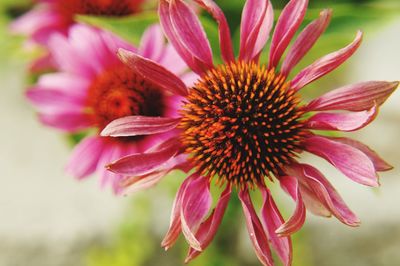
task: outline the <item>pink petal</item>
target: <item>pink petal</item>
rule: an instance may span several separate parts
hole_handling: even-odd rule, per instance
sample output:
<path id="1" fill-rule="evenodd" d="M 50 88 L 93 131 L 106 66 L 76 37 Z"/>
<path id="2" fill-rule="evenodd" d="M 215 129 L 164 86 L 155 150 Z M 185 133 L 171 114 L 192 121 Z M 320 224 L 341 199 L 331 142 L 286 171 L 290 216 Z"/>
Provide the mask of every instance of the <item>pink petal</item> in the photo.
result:
<path id="1" fill-rule="evenodd" d="M 193 180 L 199 175 L 195 174 L 194 174 L 185 179 L 178 191 L 174 201 L 171 213 L 170 224 L 169 229 L 161 244 L 166 250 L 173 246 L 177 239 L 181 230 L 181 216 L 182 200 L 184 192 L 189 183 Z"/>
<path id="2" fill-rule="evenodd" d="M 299 164 L 295 166 L 294 165 L 289 174 L 296 176 L 299 180 L 300 184 L 305 187 L 312 193 L 313 193 L 315 198 L 319 200 L 326 208 L 330 210 L 333 215 L 338 218 L 341 222 L 350 226 L 359 226 L 360 222 L 353 212 L 349 209 L 340 196 L 334 188 L 324 176 L 316 169 L 309 165 L 303 164 Z M 300 193 L 303 193 L 302 189 Z"/>
<path id="3" fill-rule="evenodd" d="M 261 263 L 266 266 L 270 266 L 274 265 L 273 262 L 271 252 L 268 244 L 268 240 L 267 236 L 259 219 L 254 209 L 254 207 L 251 201 L 249 193 L 247 190 L 241 190 L 239 193 L 239 198 L 241 201 L 248 231 L 250 238 L 257 256 Z"/>
<path id="4" fill-rule="evenodd" d="M 195 250 L 202 251 L 202 247 L 200 242 L 195 235 L 201 223 L 209 212 L 212 202 L 212 197 L 210 191 L 210 185 L 209 178 L 200 176 L 189 182 L 186 188 L 182 197 L 181 216 L 181 220 L 182 232 L 186 239 L 189 245 Z"/>
<path id="5" fill-rule="evenodd" d="M 293 78 L 291 85 L 292 89 L 297 90 L 302 88 L 313 81 L 314 81 L 327 74 L 335 69 L 345 62 L 349 57 L 353 55 L 360 45 L 362 40 L 362 32 L 358 31 L 355 39 L 352 43 L 345 47 L 337 51 L 327 55 L 319 59 L 304 69 L 298 74 Z"/>
<path id="6" fill-rule="evenodd" d="M 177 153 L 179 148 L 179 144 L 176 139 L 170 139 L 165 142 L 163 147 L 157 150 L 149 152 L 143 153 L 139 153 L 126 156 L 108 165 L 107 169 L 115 173 L 126 175 L 136 176 L 148 174 L 160 168 L 171 158 Z"/>
<path id="7" fill-rule="evenodd" d="M 167 37 L 170 43 L 172 43 L 174 47 L 179 54 L 182 58 L 193 71 L 200 75 L 208 70 L 211 67 L 205 63 L 198 58 L 184 45 L 182 40 L 180 36 L 173 25 L 171 18 L 171 14 L 169 6 L 170 6 L 170 2 L 166 0 L 159 0 L 159 14 L 160 22 L 165 34 Z"/>
<path id="8" fill-rule="evenodd" d="M 43 113 L 39 114 L 39 119 L 43 124 L 68 132 L 76 132 L 87 128 L 91 126 L 92 124 L 91 116 L 83 113 L 78 111 L 74 111 L 46 114 L 48 113 Z"/>
<path id="9" fill-rule="evenodd" d="M 367 155 L 374 165 L 376 171 L 387 171 L 393 169 L 393 166 L 392 166 L 383 160 L 377 153 L 372 150 L 366 145 L 358 141 L 351 139 L 343 137 L 339 137 L 341 138 L 330 138 L 337 142 L 341 142 L 342 143 L 353 147 L 361 151 L 366 155 Z"/>
<path id="10" fill-rule="evenodd" d="M 270 32 L 272 28 L 274 18 L 272 5 L 269 0 L 247 0 L 243 9 L 240 33 L 240 51 L 239 60 L 258 60 L 258 58 L 269 37 Z"/>
<path id="11" fill-rule="evenodd" d="M 160 59 L 164 51 L 164 36 L 162 32 L 161 27 L 157 24 L 156 24 L 147 28 L 146 30 L 143 34 L 140 43 L 139 47 L 138 52 L 142 57 L 150 59 L 156 62 L 158 62 Z"/>
<path id="12" fill-rule="evenodd" d="M 221 195 L 218 201 L 216 206 L 210 216 L 200 225 L 198 230 L 196 234 L 196 238 L 199 242 L 202 250 L 206 249 L 213 239 L 220 225 L 229 201 L 231 194 L 231 186 L 228 185 Z M 190 248 L 187 256 L 184 263 L 187 263 L 202 253 L 196 249 Z"/>
<path id="13" fill-rule="evenodd" d="M 322 34 L 326 29 L 329 24 L 331 17 L 333 11 L 326 9 L 320 13 L 320 17 L 309 24 L 299 35 L 294 43 L 289 50 L 289 51 L 283 62 L 281 72 L 284 76 L 288 76 L 291 71 L 298 63 L 307 53 L 311 49 Z"/>
<path id="14" fill-rule="evenodd" d="M 33 60 L 29 65 L 29 72 L 32 73 L 36 73 L 38 74 L 43 73 L 56 68 L 56 66 L 54 62 L 52 57 L 48 54 L 46 54 L 42 56 Z"/>
<path id="15" fill-rule="evenodd" d="M 121 60 L 128 66 L 141 75 L 147 80 L 151 82 L 172 93 L 184 96 L 186 96 L 188 92 L 185 84 L 174 74 L 162 66 L 148 59 L 142 57 L 127 50 L 119 49 L 118 54 Z"/>
<path id="16" fill-rule="evenodd" d="M 47 113 L 52 113 L 67 112 L 73 110 L 83 110 L 85 106 L 85 99 L 76 96 L 69 92 L 64 90 L 50 89 L 45 89 L 39 87 L 35 88 L 31 88 L 26 91 L 26 96 L 29 100 L 39 111 Z"/>
<path id="17" fill-rule="evenodd" d="M 296 207 L 294 212 L 290 218 L 275 231 L 278 235 L 283 236 L 288 236 L 300 230 L 304 223 L 305 222 L 306 214 L 305 206 L 299 189 L 299 185 L 297 179 L 291 176 L 283 176 L 279 178 L 281 187 L 291 196 L 296 203 Z"/>
<path id="18" fill-rule="evenodd" d="M 68 73 L 64 72 L 53 73 L 45 74 L 41 75 L 37 83 L 37 87 L 40 87 L 44 89 L 51 89 L 64 91 L 69 94 L 74 96 L 74 97 L 82 99 L 86 99 L 87 95 L 87 91 L 90 85 L 91 81 L 81 76 Z"/>
<path id="19" fill-rule="evenodd" d="M 348 132 L 357 130 L 364 127 L 374 120 L 376 116 L 378 111 L 375 105 L 373 108 L 367 111 L 356 112 L 350 113 L 319 113 L 313 116 L 306 121 L 306 125 L 309 129 L 320 130 L 335 130 Z"/>
<path id="20" fill-rule="evenodd" d="M 272 38 L 270 51 L 269 62 L 269 69 L 277 66 L 279 62 L 282 55 L 288 46 L 292 38 L 296 32 L 303 20 L 305 15 L 308 3 L 308 0 L 291 0 L 285 7 L 282 12 L 279 18 Z"/>
<path id="21" fill-rule="evenodd" d="M 263 205 L 261 211 L 261 220 L 266 229 L 266 232 L 271 243 L 285 266 L 291 265 L 292 261 L 292 246 L 291 239 L 288 237 L 278 236 L 276 232 L 284 223 L 284 221 L 268 189 L 264 187 L 260 186 L 263 198 Z"/>
<path id="22" fill-rule="evenodd" d="M 345 175 L 354 181 L 365 185 L 374 187 L 379 186 L 378 179 L 373 163 L 364 153 L 354 147 L 319 136 L 313 136 L 306 139 L 303 144 L 304 144 L 306 150 L 319 156 L 325 159 L 329 162 Z"/>
<path id="23" fill-rule="evenodd" d="M 229 26 L 222 10 L 217 6 L 213 0 L 195 0 L 196 2 L 210 13 L 217 22 L 219 27 L 219 37 L 221 53 L 223 59 L 226 63 L 234 61 L 234 56 L 232 44 L 230 31 Z"/>
<path id="24" fill-rule="evenodd" d="M 165 47 L 163 53 L 160 58 L 157 62 L 173 73 L 181 77 L 184 72 L 188 69 L 186 63 L 177 52 L 173 46 L 172 44 L 168 43 Z"/>
<path id="25" fill-rule="evenodd" d="M 153 134 L 166 132 L 171 130 L 175 128 L 180 122 L 180 118 L 153 117 L 139 116 L 130 116 L 117 119 L 113 121 L 105 127 L 101 133 L 102 136 L 122 137 L 127 136 L 152 135 Z"/>
<path id="26" fill-rule="evenodd" d="M 306 107 L 307 110 L 313 111 L 336 110 L 362 111 L 371 109 L 374 105 L 378 106 L 382 105 L 398 86 L 400 82 L 370 81 L 346 86 L 332 91 L 325 94 L 320 97 L 315 99 L 309 103 Z"/>
<path id="27" fill-rule="evenodd" d="M 102 153 L 104 148 L 104 144 L 102 140 L 97 136 L 92 137 L 87 137 L 78 144 L 74 149 L 67 164 L 66 168 L 66 172 L 79 179 L 86 177 L 95 171 L 100 157 Z"/>
<path id="28" fill-rule="evenodd" d="M 194 12 L 190 8 L 187 4 L 180 0 L 172 0 L 169 5 L 170 17 L 171 21 L 176 33 L 180 37 L 182 45 L 187 48 L 187 50 L 191 51 L 192 55 L 197 58 L 211 69 L 213 66 L 212 51 L 208 40 L 204 30 L 199 20 Z"/>

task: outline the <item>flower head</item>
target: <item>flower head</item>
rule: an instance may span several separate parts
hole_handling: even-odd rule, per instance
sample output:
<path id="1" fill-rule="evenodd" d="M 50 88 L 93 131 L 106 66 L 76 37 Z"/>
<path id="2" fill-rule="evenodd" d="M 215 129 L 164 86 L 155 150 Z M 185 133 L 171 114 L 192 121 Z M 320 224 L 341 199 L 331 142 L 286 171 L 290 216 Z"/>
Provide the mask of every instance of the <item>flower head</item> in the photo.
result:
<path id="1" fill-rule="evenodd" d="M 135 136 L 128 136 L 116 138 L 104 137 L 99 136 L 99 132 L 109 123 L 118 118 L 135 115 L 138 121 L 150 124 L 164 118 L 172 130 L 178 122 L 176 109 L 178 108 L 179 98 L 164 90 L 162 86 L 148 81 L 143 77 L 121 62 L 116 54 L 117 48 L 122 47 L 130 51 L 151 59 L 170 69 L 177 74 L 182 74 L 186 66 L 171 45 L 166 45 L 160 27 L 156 25 L 149 27 L 144 34 L 139 48 L 136 48 L 110 33 L 82 25 L 76 24 L 70 28 L 69 38 L 57 33 L 49 42 L 49 51 L 57 64 L 58 72 L 42 75 L 36 85 L 27 92 L 27 97 L 39 111 L 39 119 L 46 125 L 71 133 L 83 130 L 93 129 L 93 134 L 85 138 L 75 149 L 67 166 L 67 172 L 78 178 L 83 178 L 96 171 L 102 176 L 102 184 L 111 183 L 117 191 L 117 185 L 121 175 L 115 175 L 105 169 L 105 165 L 125 155 L 137 152 L 143 152 L 156 144 L 169 138 L 172 133 L 163 133 L 157 134 L 157 128 L 152 128 L 152 135 L 138 132 Z"/>
<path id="2" fill-rule="evenodd" d="M 38 4 L 30 11 L 14 22 L 11 26 L 11 28 L 14 32 L 30 36 L 33 42 L 45 45 L 53 33 L 60 33 L 67 34 L 69 27 L 74 23 L 76 15 L 90 15 L 113 16 L 124 16 L 133 14 L 140 11 L 145 0 L 37 0 Z"/>
<path id="3" fill-rule="evenodd" d="M 179 112 L 180 120 L 176 127 L 180 130 L 175 138 L 181 144 L 174 150 L 161 146 L 143 154 L 133 154 L 115 162 L 109 166 L 110 170 L 136 176 L 125 180 L 122 184 L 128 186 L 149 180 L 166 172 L 165 168 L 173 159 L 183 155 L 188 155 L 188 167 L 193 169 L 193 173 L 183 182 L 176 196 L 172 212 L 170 228 L 162 244 L 166 248 L 171 247 L 182 232 L 190 246 L 187 261 L 196 257 L 210 244 L 220 224 L 233 189 L 237 190 L 243 209 L 250 238 L 258 258 L 265 265 L 273 265 L 269 244 L 273 247 L 284 265 L 291 265 L 292 251 L 290 235 L 300 229 L 304 222 L 307 209 L 318 215 L 331 216 L 350 226 L 359 226 L 359 219 L 347 206 L 331 184 L 320 171 L 308 164 L 300 163 L 297 158 L 305 151 L 324 158 L 350 179 L 367 186 L 378 186 L 377 172 L 392 169 L 389 165 L 363 143 L 347 138 L 327 137 L 319 134 L 319 130 L 327 130 L 348 132 L 362 128 L 374 120 L 381 105 L 398 86 L 398 82 L 370 81 L 343 87 L 324 94 L 308 103 L 304 102 L 299 92 L 303 87 L 334 70 L 349 58 L 358 48 L 362 39 L 362 33 L 358 32 L 353 42 L 341 49 L 319 59 L 298 73 L 292 78 L 288 78 L 292 70 L 311 48 L 329 24 L 331 10 L 325 10 L 301 32 L 288 50 L 285 58 L 280 60 L 303 20 L 308 4 L 307 0 L 291 0 L 283 10 L 273 32 L 267 66 L 260 63 L 259 58 L 272 30 L 273 20 L 272 4 L 267 0 L 246 0 L 242 15 L 239 58 L 234 57 L 228 25 L 225 16 L 218 6 L 211 0 L 196 0 L 198 4 L 209 12 L 218 23 L 221 55 L 224 61 L 221 65 L 215 65 L 210 45 L 199 19 L 183 0 L 161 0 L 159 6 L 161 24 L 168 38 L 191 69 L 200 76 L 194 85 L 186 89 L 177 77 L 156 64 L 124 50 L 120 50 L 120 56 L 128 65 L 149 80 L 157 79 L 174 89 L 179 88 L 179 94 L 184 97 L 184 103 Z M 285 223 L 267 187 L 274 180 L 278 180 L 282 188 L 297 203 L 294 213 Z M 211 212 L 212 202 L 210 187 L 213 180 L 225 188 Z M 263 204 L 258 214 L 254 208 L 250 193 L 252 189 L 262 192 Z M 104 136 L 127 124 L 127 119 L 113 121 L 105 128 Z M 134 135 L 139 124 L 131 117 L 127 133 Z M 146 175 L 141 174 L 143 166 L 136 163 L 146 158 Z M 171 129 L 163 123 L 153 124 L 168 133 Z"/>

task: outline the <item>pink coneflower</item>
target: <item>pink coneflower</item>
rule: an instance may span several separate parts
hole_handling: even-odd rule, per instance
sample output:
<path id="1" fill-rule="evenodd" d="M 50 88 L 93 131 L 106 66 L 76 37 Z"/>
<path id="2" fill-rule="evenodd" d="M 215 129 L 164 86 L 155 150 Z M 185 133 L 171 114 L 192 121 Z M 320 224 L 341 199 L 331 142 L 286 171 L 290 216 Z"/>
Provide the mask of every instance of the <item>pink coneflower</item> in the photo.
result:
<path id="1" fill-rule="evenodd" d="M 150 59 L 166 67 L 176 74 L 182 74 L 187 67 L 171 45 L 166 45 L 161 29 L 158 25 L 150 26 L 143 35 L 139 48 L 134 47 L 110 33 L 82 25 L 77 24 L 71 27 L 68 38 L 58 33 L 49 41 L 49 48 L 51 55 L 57 64 L 58 72 L 42 75 L 35 87 L 27 91 L 27 96 L 39 112 L 39 119 L 46 125 L 68 132 L 77 132 L 83 130 L 93 129 L 93 134 L 89 134 L 75 149 L 67 166 L 67 172 L 78 178 L 83 178 L 96 171 L 101 174 L 101 184 L 112 183 L 116 189 L 117 180 L 122 176 L 113 174 L 105 169 L 106 164 L 128 154 L 145 151 L 156 144 L 169 138 L 173 132 L 148 135 L 148 131 L 134 136 L 114 138 L 99 136 L 99 132 L 109 123 L 113 120 L 122 117 L 136 115 L 137 120 L 151 123 L 160 119 L 166 119 L 172 130 L 178 123 L 176 109 L 179 105 L 180 99 L 164 88 L 162 84 L 150 82 L 122 63 L 117 56 L 117 49 L 121 47 L 129 51 Z M 142 128 L 143 132 L 151 129 L 152 133 L 157 133 L 157 127 Z"/>
<path id="2" fill-rule="evenodd" d="M 250 238 L 257 256 L 263 265 L 273 265 L 270 244 L 285 265 L 292 265 L 292 244 L 289 236 L 301 228 L 305 219 L 306 209 L 318 215 L 331 216 L 350 226 L 359 226 L 359 220 L 347 206 L 328 180 L 313 166 L 298 162 L 297 158 L 304 150 L 325 159 L 350 179 L 367 186 L 378 186 L 377 172 L 392 169 L 389 165 L 363 143 L 347 138 L 319 136 L 319 130 L 328 130 L 348 132 L 363 128 L 376 117 L 378 109 L 400 83 L 373 81 L 346 86 L 327 93 L 305 104 L 299 92 L 303 87 L 334 70 L 349 58 L 361 44 L 362 33 L 358 32 L 354 41 L 347 46 L 319 59 L 289 79 L 290 72 L 311 48 L 329 24 L 331 10 L 325 10 L 299 34 L 279 67 L 282 56 L 302 22 L 307 8 L 308 0 L 291 0 L 282 12 L 273 32 L 268 65 L 259 64 L 259 56 L 268 39 L 273 23 L 273 8 L 268 0 L 247 0 L 243 9 L 241 25 L 240 51 L 238 58 L 234 57 L 228 25 L 223 13 L 212 0 L 195 1 L 210 13 L 219 24 L 220 49 L 224 64 L 214 66 L 211 48 L 201 24 L 193 11 L 181 0 L 161 0 L 159 7 L 160 20 L 167 37 L 192 70 L 200 76 L 194 86 L 186 88 L 178 77 L 151 61 L 121 49 L 119 53 L 127 65 L 151 81 L 158 80 L 173 89 L 179 89 L 180 95 L 185 98 L 177 127 L 181 132 L 174 137 L 181 143 L 179 148 L 166 146 L 141 154 L 133 154 L 115 162 L 108 167 L 111 171 L 136 177 L 124 179 L 121 184 L 126 186 L 158 178 L 172 158 L 185 154 L 189 156 L 193 172 L 181 185 L 174 202 L 169 230 L 162 244 L 168 250 L 182 232 L 190 246 L 186 262 L 198 255 L 210 244 L 220 224 L 233 189 L 237 190 L 243 209 Z M 278 179 L 283 190 L 289 194 L 297 204 L 294 213 L 285 223 L 268 189 L 269 183 Z M 135 135 L 140 128 L 150 126 L 133 116 L 112 122 L 103 130 L 104 135 L 118 135 L 123 127 L 123 135 Z M 209 188 L 212 180 L 224 189 L 211 212 L 212 198 Z M 250 194 L 252 190 L 262 194 L 263 204 L 259 213 L 254 208 Z M 170 132 L 169 120 L 165 119 L 151 125 L 161 131 Z"/>
<path id="3" fill-rule="evenodd" d="M 53 33 L 57 32 L 67 34 L 69 27 L 74 23 L 76 15 L 90 15 L 113 16 L 124 16 L 133 14 L 140 11 L 145 0 L 37 0 L 37 5 L 29 12 L 18 19 L 12 24 L 11 28 L 14 32 L 30 36 L 33 41 L 40 44 L 46 44 Z"/>

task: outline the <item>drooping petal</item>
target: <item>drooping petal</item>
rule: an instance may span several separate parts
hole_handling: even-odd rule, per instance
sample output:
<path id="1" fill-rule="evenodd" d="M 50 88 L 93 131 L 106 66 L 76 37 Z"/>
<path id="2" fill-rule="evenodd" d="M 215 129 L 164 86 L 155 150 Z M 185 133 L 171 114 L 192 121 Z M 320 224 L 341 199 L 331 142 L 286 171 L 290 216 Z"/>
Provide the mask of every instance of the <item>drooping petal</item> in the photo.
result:
<path id="1" fill-rule="evenodd" d="M 329 92 L 311 101 L 306 107 L 307 110 L 314 111 L 337 110 L 360 111 L 370 110 L 374 105 L 381 106 L 394 91 L 398 86 L 400 82 L 371 81 L 346 86 Z"/>
<path id="2" fill-rule="evenodd" d="M 374 120 L 376 116 L 378 111 L 375 105 L 373 108 L 367 111 L 356 112 L 350 113 L 319 113 L 313 116 L 306 121 L 306 127 L 310 129 L 319 130 L 335 130 L 348 132 L 353 131 L 360 129 L 364 127 Z"/>
<path id="3" fill-rule="evenodd" d="M 115 173 L 126 175 L 136 176 L 148 174 L 160 168 L 171 158 L 177 153 L 179 148 L 179 142 L 175 139 L 170 139 L 164 143 L 162 148 L 144 153 L 139 153 L 126 156 L 108 165 L 107 169 Z"/>
<path id="4" fill-rule="evenodd" d="M 155 24 L 147 28 L 145 32 L 143 34 L 140 43 L 139 47 L 138 52 L 142 57 L 150 59 L 156 62 L 158 62 L 160 59 L 164 51 L 164 36 L 162 32 L 161 28 L 159 25 Z"/>
<path id="5" fill-rule="evenodd" d="M 270 51 L 269 62 L 269 69 L 277 66 L 279 62 L 282 55 L 288 46 L 291 40 L 301 24 L 304 18 L 308 4 L 308 0 L 291 0 L 285 7 L 282 12 L 279 18 L 272 38 Z"/>
<path id="6" fill-rule="evenodd" d="M 63 112 L 55 113 L 43 113 L 39 114 L 39 119 L 43 124 L 68 132 L 76 132 L 87 128 L 91 126 L 92 124 L 91 116 L 78 110 L 76 111 Z"/>
<path id="7" fill-rule="evenodd" d="M 177 34 L 180 38 L 182 43 L 192 54 L 195 57 L 211 68 L 213 65 L 212 53 L 210 45 L 205 32 L 199 20 L 196 15 L 186 3 L 180 0 L 171 0 L 169 5 L 170 17 L 173 26 Z"/>
<path id="8" fill-rule="evenodd" d="M 322 34 L 326 29 L 329 24 L 332 14 L 332 10 L 326 9 L 320 13 L 320 17 L 309 24 L 299 35 L 294 43 L 289 50 L 289 51 L 282 64 L 281 72 L 284 76 L 288 76 L 291 71 L 307 53 L 311 49 Z"/>
<path id="9" fill-rule="evenodd" d="M 213 211 L 209 217 L 200 225 L 198 230 L 196 234 L 196 238 L 199 242 L 202 249 L 204 251 L 211 242 L 215 235 L 220 225 L 229 201 L 231 194 L 231 187 L 232 186 L 228 185 L 221 195 Z M 202 253 L 197 250 L 190 247 L 188 254 L 184 262 L 187 263 Z"/>
<path id="10" fill-rule="evenodd" d="M 200 241 L 196 238 L 196 233 L 198 230 L 201 223 L 202 223 L 209 211 L 212 203 L 212 197 L 210 191 L 210 183 L 208 177 L 198 176 L 196 178 L 189 182 L 182 196 L 181 211 L 181 222 L 182 232 L 186 239 L 189 245 L 195 250 L 202 251 L 202 247 Z"/>
<path id="11" fill-rule="evenodd" d="M 292 165 L 292 169 L 288 171 L 291 175 L 295 175 L 299 181 L 301 186 L 307 188 L 309 192 L 314 194 L 314 198 L 318 199 L 339 221 L 350 226 L 359 226 L 360 222 L 356 215 L 351 211 L 337 192 L 327 179 L 316 169 L 309 165 L 305 164 Z M 304 192 L 300 189 L 301 193 Z"/>
<path id="12" fill-rule="evenodd" d="M 379 186 L 377 175 L 373 164 L 369 157 L 359 150 L 351 146 L 320 136 L 313 136 L 308 138 L 303 142 L 306 150 L 319 156 L 325 159 L 329 162 L 345 175 L 354 181 L 369 186 Z"/>
<path id="13" fill-rule="evenodd" d="M 253 60 L 258 60 L 259 55 L 268 40 L 273 23 L 273 10 L 272 5 L 269 0 L 247 0 L 243 9 L 240 33 L 241 34 L 240 41 L 240 50 L 239 59 L 248 61 Z"/>
<path id="14" fill-rule="evenodd" d="M 283 176 L 279 178 L 281 187 L 291 196 L 296 203 L 296 206 L 294 212 L 290 218 L 278 228 L 275 231 L 278 235 L 283 236 L 288 236 L 300 230 L 303 225 L 305 221 L 306 215 L 306 211 L 302 196 L 299 189 L 299 185 L 297 179 L 291 176 Z"/>
<path id="15" fill-rule="evenodd" d="M 104 144 L 102 140 L 97 136 L 92 137 L 87 137 L 78 144 L 74 149 L 67 164 L 65 169 L 67 173 L 79 179 L 86 177 L 92 173 L 96 170 L 97 164 L 102 153 L 104 148 Z"/>
<path id="16" fill-rule="evenodd" d="M 330 138 L 336 141 L 351 146 L 361 151 L 366 155 L 367 155 L 374 165 L 376 171 L 387 171 L 393 169 L 393 166 L 392 166 L 382 159 L 376 152 L 371 149 L 366 145 L 358 141 L 351 139 L 343 137 L 339 137 L 335 138 Z"/>
<path id="17" fill-rule="evenodd" d="M 118 55 L 123 62 L 133 70 L 141 75 L 146 79 L 166 90 L 172 93 L 184 96 L 188 94 L 185 84 L 174 74 L 162 66 L 150 60 L 129 51 L 123 49 L 119 49 Z"/>
<path id="18" fill-rule="evenodd" d="M 180 119 L 178 118 L 157 117 L 135 116 L 129 116 L 117 119 L 113 121 L 105 127 L 101 133 L 102 136 L 122 137 L 127 136 L 131 136 L 148 135 L 165 132 L 169 131 L 175 128 L 179 123 Z"/>
<path id="19" fill-rule="evenodd" d="M 345 47 L 337 51 L 327 55 L 319 59 L 304 69 L 298 74 L 294 77 L 291 83 L 291 89 L 298 90 L 310 83 L 327 74 L 335 69 L 345 62 L 349 57 L 353 55 L 360 45 L 362 40 L 362 32 L 358 31 L 355 39 L 352 43 Z"/>
<path id="20" fill-rule="evenodd" d="M 158 12 L 159 12 L 160 23 L 170 43 L 172 43 L 174 47 L 179 54 L 182 58 L 193 71 L 200 75 L 208 70 L 210 66 L 209 66 L 199 59 L 194 56 L 191 51 L 187 49 L 184 45 L 180 37 L 176 31 L 172 23 L 171 18 L 170 7 L 169 9 L 170 2 L 166 0 L 159 0 L 159 8 Z"/>
<path id="21" fill-rule="evenodd" d="M 254 207 L 251 201 L 249 193 L 247 190 L 241 190 L 239 193 L 239 198 L 241 201 L 243 210 L 245 217 L 248 232 L 256 254 L 261 263 L 265 266 L 270 266 L 274 265 L 273 262 L 271 252 L 268 244 L 268 240 L 267 236 L 259 219 L 254 209 Z"/>
<path id="22" fill-rule="evenodd" d="M 168 250 L 176 241 L 181 231 L 181 216 L 182 198 L 188 184 L 192 181 L 199 175 L 195 174 L 194 174 L 185 179 L 178 191 L 173 204 L 171 213 L 170 224 L 168 231 L 161 244 L 161 246 L 165 248 L 165 250 Z"/>
<path id="23" fill-rule="evenodd" d="M 278 255 L 282 261 L 285 266 L 291 265 L 292 261 L 292 243 L 290 237 L 284 236 L 278 236 L 276 232 L 284 224 L 284 220 L 279 211 L 268 189 L 262 186 L 260 186 L 263 198 L 263 205 L 261 211 L 261 220 L 266 230 L 267 235 Z"/>
<path id="24" fill-rule="evenodd" d="M 171 43 L 169 43 L 165 45 L 164 51 L 160 58 L 157 62 L 161 65 L 163 66 L 173 73 L 181 77 L 182 75 L 188 68 L 185 61 L 182 58 L 177 52 L 174 47 Z M 190 72 L 188 73 L 192 73 L 194 72 Z"/>
<path id="25" fill-rule="evenodd" d="M 230 31 L 229 26 L 223 12 L 213 0 L 195 0 L 196 2 L 210 13 L 217 22 L 219 27 L 219 37 L 221 53 L 223 59 L 226 63 L 234 61 L 234 57 L 232 44 Z"/>

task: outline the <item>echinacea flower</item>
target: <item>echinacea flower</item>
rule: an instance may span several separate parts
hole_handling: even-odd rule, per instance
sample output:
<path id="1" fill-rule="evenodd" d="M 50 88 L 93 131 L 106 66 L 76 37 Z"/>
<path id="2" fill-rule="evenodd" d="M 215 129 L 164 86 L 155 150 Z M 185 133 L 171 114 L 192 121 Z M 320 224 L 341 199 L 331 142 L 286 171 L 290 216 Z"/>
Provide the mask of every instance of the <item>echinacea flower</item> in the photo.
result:
<path id="1" fill-rule="evenodd" d="M 117 56 L 117 49 L 122 47 L 132 52 L 159 63 L 178 75 L 182 74 L 188 68 L 170 44 L 166 44 L 164 36 L 159 25 L 154 25 L 148 28 L 143 35 L 139 48 L 135 48 L 111 33 L 80 24 L 76 24 L 70 28 L 69 37 L 57 33 L 49 42 L 49 48 L 51 55 L 57 64 L 58 72 L 42 75 L 36 85 L 27 91 L 27 97 L 38 110 L 40 121 L 44 124 L 71 133 L 92 129 L 92 132 L 77 145 L 66 168 L 67 172 L 80 179 L 96 172 L 101 176 L 102 185 L 111 183 L 115 188 L 120 175 L 116 175 L 106 170 L 105 165 L 125 155 L 137 152 L 143 152 L 155 145 L 168 139 L 172 132 L 154 134 L 147 136 L 140 134 L 136 136 L 113 138 L 99 136 L 99 132 L 112 120 L 122 117 L 136 115 L 138 121 L 147 122 L 157 121 L 162 118 L 167 120 L 171 130 L 180 121 L 175 118 L 180 100 L 161 85 L 150 82 L 122 63 Z M 150 126 L 147 130 L 157 133 L 157 129 Z M 190 73 L 184 75 L 190 78 Z"/>
<path id="2" fill-rule="evenodd" d="M 177 128 L 181 131 L 175 136 L 180 145 L 176 148 L 161 146 L 143 154 L 137 153 L 121 159 L 108 166 L 111 171 L 135 177 L 122 179 L 122 187 L 157 179 L 175 156 L 188 155 L 193 172 L 182 184 L 177 194 L 173 205 L 170 227 L 161 245 L 167 249 L 171 247 L 182 232 L 190 246 L 186 262 L 195 258 L 210 244 L 221 222 L 233 189 L 237 190 L 243 209 L 250 238 L 257 256 L 263 265 L 273 265 L 270 244 L 285 265 L 292 265 L 292 247 L 290 235 L 300 229 L 305 221 L 306 209 L 317 215 L 334 216 L 341 222 L 350 226 L 358 226 L 360 222 L 325 176 L 312 165 L 299 162 L 297 158 L 303 152 L 312 153 L 325 159 L 351 180 L 367 186 L 379 186 L 378 172 L 388 170 L 392 167 L 363 143 L 344 137 L 328 137 L 319 134 L 321 130 L 349 132 L 363 128 L 375 118 L 379 108 L 400 83 L 396 82 L 370 81 L 346 86 L 327 93 L 307 103 L 304 102 L 299 92 L 305 86 L 334 70 L 347 60 L 360 46 L 362 33 L 358 32 L 353 42 L 341 49 L 322 57 L 289 79 L 290 72 L 312 47 L 328 25 L 331 17 L 331 10 L 323 10 L 318 18 L 305 27 L 288 50 L 285 59 L 281 59 L 303 20 L 308 4 L 308 0 L 291 0 L 283 10 L 277 22 L 272 37 L 267 65 L 260 64 L 259 58 L 273 27 L 273 9 L 269 0 L 247 0 L 243 9 L 240 32 L 240 48 L 238 59 L 234 57 L 228 24 L 222 10 L 211 0 L 196 0 L 218 22 L 222 65 L 214 65 L 213 56 L 208 39 L 196 15 L 183 0 L 161 0 L 159 6 L 160 21 L 165 33 L 188 66 L 200 76 L 193 86 L 186 88 L 177 76 L 167 71 L 156 63 L 121 49 L 119 54 L 126 64 L 148 80 L 161 82 L 173 89 L 179 88 L 179 94 L 185 98 Z M 295 212 L 285 222 L 272 197 L 268 185 L 274 180 L 278 180 L 282 188 L 296 203 Z M 124 135 L 135 135 L 138 130 L 148 126 L 134 116 L 114 121 L 101 134 L 118 136 L 122 128 Z M 255 209 L 250 195 L 252 190 L 261 192 L 263 203 L 259 214 Z M 213 180 L 224 189 L 214 207 L 210 189 Z M 151 125 L 165 132 L 171 132 L 166 119 Z"/>
<path id="3" fill-rule="evenodd" d="M 133 14 L 140 11 L 145 0 L 36 0 L 37 3 L 32 10 L 22 16 L 12 23 L 11 28 L 14 32 L 30 36 L 33 41 L 40 44 L 46 44 L 53 33 L 57 32 L 67 34 L 69 27 L 75 23 L 75 16 L 78 15 L 124 16 Z"/>
<path id="4" fill-rule="evenodd" d="M 78 15 L 90 15 L 97 16 L 120 17 L 135 14 L 141 11 L 145 0 L 37 0 L 34 8 L 14 21 L 10 26 L 11 32 L 29 37 L 27 43 L 27 47 L 34 47 L 38 44 L 45 48 L 52 35 L 57 33 L 67 35 L 70 27 L 76 23 L 75 17 Z M 44 54 L 32 62 L 28 69 L 33 72 L 39 72 L 54 68 L 54 63 L 51 56 L 44 50 Z"/>

